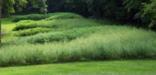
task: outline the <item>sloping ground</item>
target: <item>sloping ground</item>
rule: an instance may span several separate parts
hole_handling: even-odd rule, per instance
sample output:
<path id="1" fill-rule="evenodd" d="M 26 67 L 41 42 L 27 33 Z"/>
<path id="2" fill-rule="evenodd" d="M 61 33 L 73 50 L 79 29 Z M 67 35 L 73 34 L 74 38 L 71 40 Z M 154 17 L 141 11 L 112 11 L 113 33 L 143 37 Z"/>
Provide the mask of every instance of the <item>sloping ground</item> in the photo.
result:
<path id="1" fill-rule="evenodd" d="M 24 65 L 35 64 L 53 63 L 60 62 L 84 61 L 89 60 L 96 60 L 129 59 L 156 59 L 156 33 L 152 31 L 149 31 L 141 29 L 137 29 L 137 28 L 108 23 L 100 23 L 94 20 L 84 18 L 75 14 L 57 14 L 55 13 L 50 17 L 51 19 L 34 20 L 25 20 L 19 21 L 10 33 L 10 34 L 14 38 L 10 39 L 6 39 L 4 46 L 1 47 L 0 54 L 0 66 Z M 11 40 L 12 41 L 7 41 L 7 40 Z"/>
<path id="2" fill-rule="evenodd" d="M 132 61 L 109 61 L 101 62 L 103 61 L 91 62 L 79 62 L 72 63 L 56 64 L 40 65 L 32 66 L 20 67 L 16 67 L 0 68 L 0 74 L 3 75 L 155 75 L 156 73 L 155 68 L 156 70 L 156 61 L 152 60 L 134 60 Z"/>

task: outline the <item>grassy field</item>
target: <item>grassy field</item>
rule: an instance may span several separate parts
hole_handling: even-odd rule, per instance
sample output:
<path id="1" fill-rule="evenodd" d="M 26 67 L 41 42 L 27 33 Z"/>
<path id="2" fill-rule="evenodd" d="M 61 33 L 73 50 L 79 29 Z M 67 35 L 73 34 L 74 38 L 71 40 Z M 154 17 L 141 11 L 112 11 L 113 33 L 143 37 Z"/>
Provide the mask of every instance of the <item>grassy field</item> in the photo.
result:
<path id="1" fill-rule="evenodd" d="M 156 73 L 155 68 L 156 70 L 156 61 L 154 60 L 132 60 L 130 61 L 106 61 L 88 62 L 79 62 L 59 64 L 55 64 L 39 65 L 34 66 L 18 67 L 14 67 L 0 68 L 0 74 L 3 75 L 155 75 Z"/>
<path id="2" fill-rule="evenodd" d="M 71 62 L 80 61 L 101 60 L 110 60 L 133 59 L 156 59 L 156 34 L 154 31 L 146 30 L 139 28 L 132 27 L 128 26 L 124 26 L 123 24 L 118 24 L 113 22 L 105 21 L 101 21 L 92 19 L 88 19 L 81 16 L 77 14 L 69 13 L 53 13 L 45 16 L 43 15 L 38 14 L 34 14 L 19 16 L 15 16 L 8 18 L 2 20 L 2 32 L 4 33 L 2 41 L 2 46 L 0 49 L 0 66 L 15 66 L 20 65 L 43 64 L 48 63 Z"/>

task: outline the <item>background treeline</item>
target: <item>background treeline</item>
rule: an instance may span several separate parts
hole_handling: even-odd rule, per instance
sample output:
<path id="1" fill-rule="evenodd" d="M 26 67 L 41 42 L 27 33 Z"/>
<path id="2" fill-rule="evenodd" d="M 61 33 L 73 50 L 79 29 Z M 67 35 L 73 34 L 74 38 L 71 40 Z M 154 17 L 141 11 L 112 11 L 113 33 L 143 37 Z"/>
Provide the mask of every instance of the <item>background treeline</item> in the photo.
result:
<path id="1" fill-rule="evenodd" d="M 3 3 L 3 9 L 2 7 L 3 13 L 4 15 L 8 15 L 10 13 L 18 14 L 37 13 L 56 12 L 64 11 L 69 12 L 73 12 L 81 14 L 84 16 L 95 18 L 105 18 L 121 22 L 131 23 L 135 23 L 137 26 L 142 27 L 150 28 L 155 29 L 156 27 L 156 0 L 4 0 Z"/>

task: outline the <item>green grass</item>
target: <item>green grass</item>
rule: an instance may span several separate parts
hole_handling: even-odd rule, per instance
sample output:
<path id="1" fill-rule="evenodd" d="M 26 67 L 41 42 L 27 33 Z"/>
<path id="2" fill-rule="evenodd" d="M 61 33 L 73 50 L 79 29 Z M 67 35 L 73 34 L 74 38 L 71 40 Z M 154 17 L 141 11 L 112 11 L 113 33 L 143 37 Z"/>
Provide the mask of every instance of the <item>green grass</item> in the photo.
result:
<path id="1" fill-rule="evenodd" d="M 39 21 L 25 20 L 17 23 L 17 25 L 13 30 L 15 31 L 27 29 L 39 27 L 52 28 L 56 30 L 56 29 L 63 30 L 61 29 L 65 30 L 73 28 L 88 27 L 95 26 L 99 26 L 102 24 L 99 24 L 93 21 L 94 20 L 82 19 L 62 19 L 64 20 L 60 19 L 56 19 L 58 20 L 50 20 L 52 21 L 43 20 Z M 76 23 L 79 22 L 81 23 Z"/>
<path id="2" fill-rule="evenodd" d="M 71 41 L 72 40 L 83 36 L 83 37 L 93 33 L 97 31 L 97 30 L 102 28 L 99 27 L 87 27 L 83 28 L 78 28 L 62 31 L 55 31 L 47 33 L 43 33 L 32 36 L 25 38 L 25 39 L 27 42 L 36 44 L 37 43 L 48 43 L 52 42 L 65 41 Z"/>
<path id="3" fill-rule="evenodd" d="M 14 18 L 10 17 L 8 18 L 4 18 L 0 21 L 2 21 L 2 25 L 11 24 L 12 23 L 12 19 Z"/>
<path id="4" fill-rule="evenodd" d="M 29 14 L 27 15 L 22 15 L 12 16 L 15 18 L 11 21 L 16 22 L 23 20 L 40 20 L 50 17 L 50 14 L 45 15 L 43 14 Z"/>
<path id="5" fill-rule="evenodd" d="M 46 20 L 50 20 L 63 19 L 72 19 L 79 18 L 83 18 L 83 17 L 77 14 L 71 13 L 54 13 L 56 14 L 52 16 L 46 19 Z"/>
<path id="6" fill-rule="evenodd" d="M 54 63 L 59 62 L 87 61 L 90 60 L 100 60 L 133 59 L 156 59 L 156 34 L 155 32 L 142 29 L 139 29 L 134 27 L 124 26 L 117 24 L 105 22 L 98 21 L 90 19 L 84 18 L 72 18 L 72 19 L 67 16 L 62 16 L 63 13 L 58 15 L 59 14 L 55 13 L 50 17 L 61 15 L 61 19 L 55 18 L 52 19 L 47 21 L 46 19 L 34 21 L 32 20 L 23 20 L 17 23 L 12 22 L 9 26 L 15 25 L 14 29 L 13 27 L 8 29 L 8 30 L 10 34 L 6 34 L 6 36 L 3 40 L 3 45 L 0 49 L 0 66 L 25 65 L 34 64 Z M 32 35 L 30 36 L 18 37 L 14 35 L 10 35 L 13 33 L 11 32 L 16 32 L 21 35 Z M 48 29 L 46 28 L 51 29 L 51 31 L 45 32 L 43 34 L 44 29 Z M 10 29 L 13 29 L 13 31 L 9 30 Z M 2 25 L 5 26 L 7 25 Z"/>
<path id="7" fill-rule="evenodd" d="M 28 36 L 40 33 L 45 33 L 51 31 L 51 29 L 50 28 L 46 28 L 36 27 L 38 28 L 27 29 L 13 32 L 14 35 L 17 36 Z"/>
<path id="8" fill-rule="evenodd" d="M 77 61 L 96 60 L 125 59 L 156 59 L 156 50 L 155 43 L 156 45 L 155 37 L 155 33 L 150 33 L 139 30 L 126 31 L 127 29 L 120 32 L 111 32 L 107 34 L 103 35 L 103 32 L 102 34 L 98 33 L 93 34 L 87 37 L 84 37 L 73 40 L 70 42 L 63 42 L 57 43 L 59 42 L 54 43 L 42 44 L 29 44 L 13 45 L 5 46 L 1 48 L 0 55 L 0 66 L 20 65 L 35 64 L 51 63 L 60 62 L 68 62 Z M 131 36 L 131 35 L 138 34 L 138 31 L 140 35 Z"/>
<path id="9" fill-rule="evenodd" d="M 68 12 L 64 13 L 66 12 L 61 13 L 63 12 L 59 12 L 55 13 L 49 13 L 45 15 L 46 14 L 35 14 L 21 15 L 12 16 L 15 17 L 11 20 L 14 22 L 17 22 L 23 20 L 40 20 L 44 19 L 48 20 L 59 19 L 67 19 L 71 18 L 69 19 L 78 18 L 82 18 L 82 16 L 80 16 L 80 15 Z"/>
<path id="10" fill-rule="evenodd" d="M 0 68 L 0 71 L 1 75 L 155 75 L 156 73 L 155 68 L 156 70 L 156 61 L 154 60 L 135 60 L 131 61 L 106 61 L 88 62 L 77 62 L 73 63 L 55 64 L 39 65 L 18 67 L 14 67 Z"/>

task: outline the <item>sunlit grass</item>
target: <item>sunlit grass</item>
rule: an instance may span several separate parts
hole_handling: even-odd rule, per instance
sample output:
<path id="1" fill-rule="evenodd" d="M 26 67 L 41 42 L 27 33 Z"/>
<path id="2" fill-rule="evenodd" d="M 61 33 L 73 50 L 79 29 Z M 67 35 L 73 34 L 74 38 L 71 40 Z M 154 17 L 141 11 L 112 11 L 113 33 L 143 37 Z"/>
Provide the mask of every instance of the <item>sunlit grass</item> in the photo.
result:
<path id="1" fill-rule="evenodd" d="M 156 70 L 156 61 L 154 60 L 135 60 L 131 61 L 107 61 L 87 62 L 75 62 L 75 63 L 53 64 L 31 66 L 19 67 L 14 67 L 0 68 L 0 71 L 1 75 L 155 75 L 156 73 L 155 68 Z"/>

